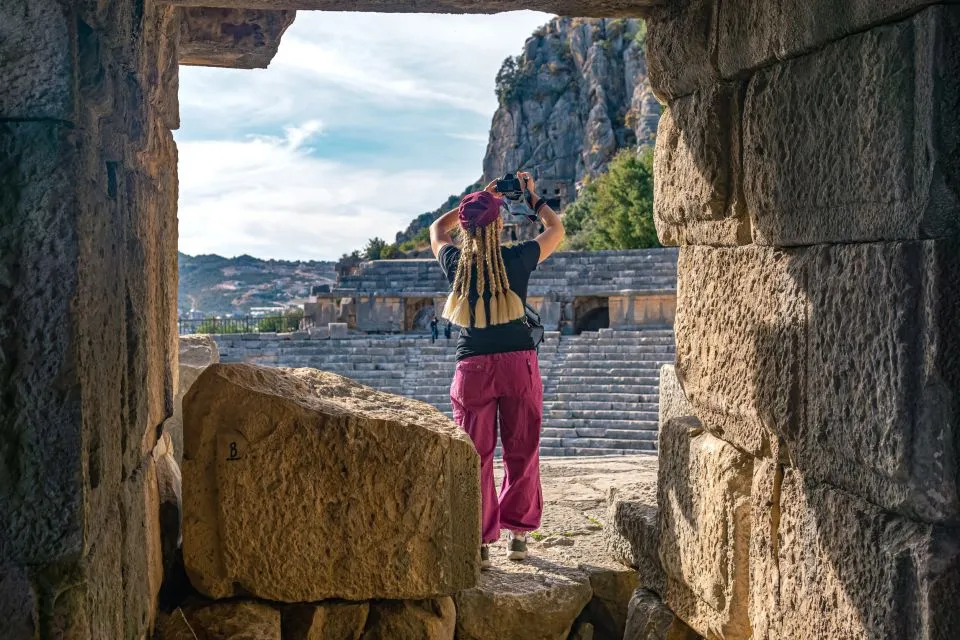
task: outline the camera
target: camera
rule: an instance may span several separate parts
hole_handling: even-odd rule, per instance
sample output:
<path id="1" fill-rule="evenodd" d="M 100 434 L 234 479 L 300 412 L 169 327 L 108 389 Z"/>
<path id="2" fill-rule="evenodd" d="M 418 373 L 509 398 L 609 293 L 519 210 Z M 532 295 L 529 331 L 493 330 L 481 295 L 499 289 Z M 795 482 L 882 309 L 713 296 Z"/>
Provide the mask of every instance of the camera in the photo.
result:
<path id="1" fill-rule="evenodd" d="M 496 191 L 509 200 L 517 201 L 522 198 L 524 191 L 523 184 L 517 176 L 511 173 L 507 173 L 501 178 L 496 181 Z"/>

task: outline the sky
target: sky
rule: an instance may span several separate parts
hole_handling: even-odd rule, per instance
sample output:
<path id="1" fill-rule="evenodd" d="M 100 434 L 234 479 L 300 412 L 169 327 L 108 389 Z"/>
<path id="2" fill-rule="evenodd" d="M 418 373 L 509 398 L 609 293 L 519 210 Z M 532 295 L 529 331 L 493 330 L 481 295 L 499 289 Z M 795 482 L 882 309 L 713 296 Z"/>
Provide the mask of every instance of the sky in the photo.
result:
<path id="1" fill-rule="evenodd" d="M 416 215 L 437 208 L 450 194 L 457 194 L 481 175 L 491 119 L 497 106 L 493 83 L 504 57 L 521 53 L 524 40 L 553 16 L 534 12 L 513 12 L 491 16 L 374 14 L 301 11 L 281 42 L 279 52 L 267 70 L 238 70 L 192 67 L 180 68 L 181 129 L 175 133 L 179 151 L 179 249 L 188 254 L 212 253 L 292 260 L 328 260 L 362 247 L 375 235 L 390 242 Z"/>

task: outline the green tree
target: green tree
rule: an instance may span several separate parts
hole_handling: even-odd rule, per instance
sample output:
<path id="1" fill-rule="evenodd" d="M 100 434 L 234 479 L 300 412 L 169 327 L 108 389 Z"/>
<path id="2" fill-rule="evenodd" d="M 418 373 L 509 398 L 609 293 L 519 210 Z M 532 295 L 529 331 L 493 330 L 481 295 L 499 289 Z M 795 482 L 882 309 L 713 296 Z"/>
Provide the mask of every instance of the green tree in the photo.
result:
<path id="1" fill-rule="evenodd" d="M 376 260 L 380 259 L 383 248 L 386 246 L 386 242 L 378 237 L 376 237 L 369 240 L 364 251 L 367 260 Z"/>
<path id="2" fill-rule="evenodd" d="M 631 249 L 659 247 L 653 216 L 653 151 L 646 150 L 638 156 L 632 149 L 622 151 L 609 163 L 607 172 L 590 182 L 582 189 L 577 201 L 568 207 L 564 213 L 564 222 L 568 232 L 567 248 L 575 250 Z"/>

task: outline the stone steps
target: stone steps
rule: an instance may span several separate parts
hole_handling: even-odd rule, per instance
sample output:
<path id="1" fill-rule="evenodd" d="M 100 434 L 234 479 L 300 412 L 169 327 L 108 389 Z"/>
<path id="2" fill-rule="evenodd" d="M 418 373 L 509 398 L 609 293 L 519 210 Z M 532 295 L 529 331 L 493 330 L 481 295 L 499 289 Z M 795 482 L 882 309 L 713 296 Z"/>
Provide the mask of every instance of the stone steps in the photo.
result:
<path id="1" fill-rule="evenodd" d="M 656 329 L 652 330 L 605 330 L 568 337 L 552 333 L 540 349 L 539 358 L 544 387 L 544 412 L 541 455 L 620 455 L 655 450 L 657 437 L 659 366 L 675 359 L 672 331 Z M 425 401 L 451 417 L 450 384 L 455 368 L 455 341 L 432 344 L 422 335 L 365 336 L 334 340 L 242 340 L 242 345 L 252 354 L 251 361 L 286 366 L 309 366 L 347 376 L 365 385 Z M 232 360 L 230 345 L 220 348 L 224 362 Z M 238 342 L 237 337 L 221 336 L 221 342 Z"/>

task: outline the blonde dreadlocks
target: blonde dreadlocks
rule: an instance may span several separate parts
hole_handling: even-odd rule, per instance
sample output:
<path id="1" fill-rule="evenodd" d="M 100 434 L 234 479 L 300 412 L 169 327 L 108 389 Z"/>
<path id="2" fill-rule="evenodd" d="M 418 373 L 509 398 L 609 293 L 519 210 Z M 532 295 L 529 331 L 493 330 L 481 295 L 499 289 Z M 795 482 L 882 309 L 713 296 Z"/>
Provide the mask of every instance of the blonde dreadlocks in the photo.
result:
<path id="1" fill-rule="evenodd" d="M 510 287 L 502 255 L 497 224 L 489 224 L 483 227 L 463 231 L 464 240 L 451 292 L 445 305 L 442 317 L 458 326 L 482 329 L 490 325 L 504 324 L 524 316 L 525 312 L 521 299 Z M 476 283 L 476 292 L 480 295 L 475 307 L 471 309 L 469 298 L 473 279 Z M 486 306 L 489 301 L 489 316 Z"/>

